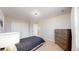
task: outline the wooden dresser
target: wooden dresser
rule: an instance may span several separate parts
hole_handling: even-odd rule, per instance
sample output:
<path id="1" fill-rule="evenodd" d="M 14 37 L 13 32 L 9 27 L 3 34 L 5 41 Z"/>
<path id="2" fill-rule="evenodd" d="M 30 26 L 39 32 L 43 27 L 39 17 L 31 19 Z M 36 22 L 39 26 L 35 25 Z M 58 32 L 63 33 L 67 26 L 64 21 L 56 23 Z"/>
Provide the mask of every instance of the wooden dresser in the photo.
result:
<path id="1" fill-rule="evenodd" d="M 55 43 L 59 45 L 60 47 L 66 51 L 71 51 L 71 29 L 56 29 L 55 32 Z"/>

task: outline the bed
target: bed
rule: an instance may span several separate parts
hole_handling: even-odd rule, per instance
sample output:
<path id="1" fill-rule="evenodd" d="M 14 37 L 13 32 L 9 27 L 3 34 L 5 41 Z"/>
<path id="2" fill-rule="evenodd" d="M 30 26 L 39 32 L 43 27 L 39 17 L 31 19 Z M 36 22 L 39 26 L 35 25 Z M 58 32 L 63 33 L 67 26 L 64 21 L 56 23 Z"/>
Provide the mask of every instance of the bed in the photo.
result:
<path id="1" fill-rule="evenodd" d="M 45 42 L 43 38 L 35 36 L 30 36 L 32 37 L 22 38 L 18 44 L 16 44 L 17 51 L 34 51 L 39 48 L 39 47 L 43 45 L 44 41 Z"/>

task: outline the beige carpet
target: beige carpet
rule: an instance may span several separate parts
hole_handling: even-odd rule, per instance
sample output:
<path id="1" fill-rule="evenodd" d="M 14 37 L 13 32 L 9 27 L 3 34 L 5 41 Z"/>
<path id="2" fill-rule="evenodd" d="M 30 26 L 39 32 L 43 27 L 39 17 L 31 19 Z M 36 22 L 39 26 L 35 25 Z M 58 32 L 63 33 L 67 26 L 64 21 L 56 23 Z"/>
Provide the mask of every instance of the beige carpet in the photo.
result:
<path id="1" fill-rule="evenodd" d="M 63 51 L 63 49 L 53 42 L 51 41 L 46 40 L 46 42 L 42 45 L 44 46 L 42 46 L 35 51 Z"/>

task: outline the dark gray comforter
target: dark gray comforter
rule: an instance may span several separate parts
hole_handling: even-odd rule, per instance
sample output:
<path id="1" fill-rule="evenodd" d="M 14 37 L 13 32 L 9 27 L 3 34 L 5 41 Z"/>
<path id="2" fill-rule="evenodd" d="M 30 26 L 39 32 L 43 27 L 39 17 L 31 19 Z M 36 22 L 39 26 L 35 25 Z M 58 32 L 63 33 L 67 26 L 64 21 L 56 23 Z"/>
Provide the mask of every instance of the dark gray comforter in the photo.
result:
<path id="1" fill-rule="evenodd" d="M 36 36 L 32 36 L 30 37 L 21 39 L 19 43 L 17 44 L 16 45 L 18 51 L 29 51 L 33 49 L 35 47 L 44 42 L 46 42 L 41 38 Z"/>

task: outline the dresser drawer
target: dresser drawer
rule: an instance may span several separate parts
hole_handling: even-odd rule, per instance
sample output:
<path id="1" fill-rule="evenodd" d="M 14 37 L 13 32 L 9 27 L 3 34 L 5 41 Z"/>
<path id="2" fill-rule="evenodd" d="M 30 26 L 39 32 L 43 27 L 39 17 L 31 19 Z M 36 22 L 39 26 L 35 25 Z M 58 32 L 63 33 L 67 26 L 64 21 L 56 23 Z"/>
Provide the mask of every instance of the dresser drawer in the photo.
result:
<path id="1" fill-rule="evenodd" d="M 60 39 L 68 40 L 69 38 L 69 36 L 65 35 L 58 34 L 60 35 L 56 34 L 55 35 L 55 40 L 56 38 L 62 40 Z"/>
<path id="2" fill-rule="evenodd" d="M 54 41 L 59 41 L 61 44 L 66 45 L 68 41 L 68 40 L 63 39 L 59 38 L 55 38 L 57 39 Z"/>
<path id="3" fill-rule="evenodd" d="M 59 30 L 55 30 L 56 35 L 57 34 L 66 35 L 67 36 L 68 35 L 70 31 L 63 29 Z"/>
<path id="4" fill-rule="evenodd" d="M 58 34 L 54 36 L 56 37 L 63 38 L 67 40 L 69 37 L 66 35 Z"/>
<path id="5" fill-rule="evenodd" d="M 62 44 L 60 41 L 56 41 L 55 43 L 65 50 L 67 50 L 67 45 L 66 44 Z"/>

